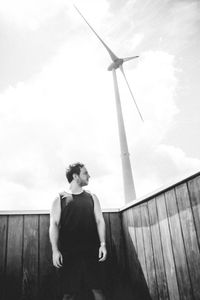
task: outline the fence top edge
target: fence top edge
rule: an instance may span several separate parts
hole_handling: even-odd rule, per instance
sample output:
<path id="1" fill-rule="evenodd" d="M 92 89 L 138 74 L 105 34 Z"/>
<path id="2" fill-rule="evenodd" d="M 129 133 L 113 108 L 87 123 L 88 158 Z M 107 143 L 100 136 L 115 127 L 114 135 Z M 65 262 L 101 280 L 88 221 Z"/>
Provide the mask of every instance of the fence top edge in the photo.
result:
<path id="1" fill-rule="evenodd" d="M 3 210 L 1 211 L 0 209 L 0 215 L 48 215 L 50 214 L 50 210 Z M 116 213 L 120 211 L 120 209 L 118 208 L 110 208 L 106 209 L 102 209 L 102 212 L 105 213 Z"/>
<path id="2" fill-rule="evenodd" d="M 132 201 L 131 202 L 126 204 L 122 207 L 120 208 L 120 212 L 122 212 L 132 207 L 146 202 L 156 197 L 160 194 L 164 193 L 169 190 L 179 185 L 187 182 L 199 176 L 200 176 L 200 171 L 196 173 L 188 176 L 184 178 L 182 177 L 177 178 L 176 182 L 170 182 L 166 185 L 162 186 L 156 190 L 137 199 Z"/>

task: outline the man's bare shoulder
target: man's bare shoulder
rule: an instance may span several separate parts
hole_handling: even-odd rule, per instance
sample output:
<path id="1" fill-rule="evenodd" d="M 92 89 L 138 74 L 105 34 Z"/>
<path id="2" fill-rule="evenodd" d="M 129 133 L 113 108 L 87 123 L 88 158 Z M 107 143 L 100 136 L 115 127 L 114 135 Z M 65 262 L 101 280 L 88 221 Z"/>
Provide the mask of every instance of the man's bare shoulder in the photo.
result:
<path id="1" fill-rule="evenodd" d="M 89 190 L 84 190 L 93 197 L 93 196 L 97 196 Z"/>
<path id="2" fill-rule="evenodd" d="M 65 191 L 61 191 L 61 193 L 60 191 L 54 199 L 52 203 L 53 208 L 54 207 L 60 204 L 60 200 L 64 197 L 68 196 L 70 194 Z"/>
<path id="3" fill-rule="evenodd" d="M 99 200 L 97 196 L 95 196 L 97 195 L 88 190 L 85 191 L 90 194 L 92 197 L 95 203 L 99 203 Z"/>
<path id="4" fill-rule="evenodd" d="M 61 196 L 57 195 L 52 202 L 51 209 L 51 211 L 54 210 L 59 206 L 60 202 L 60 197 Z"/>

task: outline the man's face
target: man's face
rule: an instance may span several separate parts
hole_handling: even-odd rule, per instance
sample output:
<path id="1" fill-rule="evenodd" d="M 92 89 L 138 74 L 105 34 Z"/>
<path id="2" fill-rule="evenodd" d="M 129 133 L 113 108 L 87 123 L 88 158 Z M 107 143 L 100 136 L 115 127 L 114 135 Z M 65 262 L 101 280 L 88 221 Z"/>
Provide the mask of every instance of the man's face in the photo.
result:
<path id="1" fill-rule="evenodd" d="M 88 185 L 89 180 L 90 176 L 86 168 L 84 167 L 83 166 L 80 170 L 80 174 L 78 176 L 78 182 L 80 186 L 84 186 Z"/>

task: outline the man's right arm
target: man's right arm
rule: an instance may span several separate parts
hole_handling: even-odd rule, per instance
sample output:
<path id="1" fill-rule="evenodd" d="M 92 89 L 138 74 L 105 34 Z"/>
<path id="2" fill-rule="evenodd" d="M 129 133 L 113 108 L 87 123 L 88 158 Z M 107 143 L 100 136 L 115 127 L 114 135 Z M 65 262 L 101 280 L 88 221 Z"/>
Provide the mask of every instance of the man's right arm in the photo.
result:
<path id="1" fill-rule="evenodd" d="M 62 255 L 58 248 L 59 233 L 60 219 L 61 214 L 60 199 L 58 196 L 53 202 L 50 214 L 50 224 L 49 231 L 50 241 L 52 246 L 53 260 L 53 265 L 58 268 L 62 267 L 63 260 Z"/>

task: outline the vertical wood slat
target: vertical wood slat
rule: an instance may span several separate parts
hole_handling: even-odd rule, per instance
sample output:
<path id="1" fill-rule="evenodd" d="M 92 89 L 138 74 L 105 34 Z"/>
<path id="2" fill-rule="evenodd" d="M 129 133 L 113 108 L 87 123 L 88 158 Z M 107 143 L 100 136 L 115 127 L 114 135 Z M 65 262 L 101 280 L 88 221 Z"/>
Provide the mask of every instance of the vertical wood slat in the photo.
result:
<path id="1" fill-rule="evenodd" d="M 128 210 L 127 209 L 126 216 L 127 214 L 128 228 L 127 226 L 129 234 L 131 238 L 131 241 L 133 245 L 133 246 L 136 254 L 138 252 L 137 247 L 137 242 L 135 230 L 134 221 L 133 212 L 133 208 Z"/>
<path id="2" fill-rule="evenodd" d="M 6 267 L 6 259 L 7 241 L 7 223 L 8 217 L 6 216 L 1 216 L 0 221 L 0 281 L 1 285 L 0 292 L 0 299 L 5 299 L 5 287 L 6 279 L 5 281 Z"/>
<path id="3" fill-rule="evenodd" d="M 163 252 L 164 261 L 166 273 L 166 277 L 168 286 L 169 298 L 171 299 L 178 300 L 180 299 L 177 281 L 176 273 L 173 255 L 171 243 L 170 231 L 169 230 L 167 214 L 164 195 L 162 193 L 162 195 L 156 198 L 157 209 L 158 213 L 159 224 L 161 237 L 161 240 Z"/>
<path id="4" fill-rule="evenodd" d="M 134 263 L 135 255 L 135 248 L 132 242 L 130 233 L 129 231 L 130 225 L 133 225 L 130 218 L 130 211 L 128 210 L 124 212 L 123 211 L 122 220 L 123 227 L 125 246 L 125 252 L 127 264 L 128 273 L 130 277 L 132 286 L 134 287 L 136 284 L 136 280 Z M 133 226 L 132 227 L 134 230 Z"/>
<path id="5" fill-rule="evenodd" d="M 198 240 L 198 244 L 200 248 L 200 176 L 197 176 L 199 177 L 193 179 L 188 182 L 188 186 L 190 195 L 191 202 L 194 218 L 196 229 Z"/>
<path id="6" fill-rule="evenodd" d="M 165 193 L 167 213 L 168 214 L 169 224 L 171 235 L 172 245 L 174 256 L 175 263 L 176 267 L 177 278 L 179 289 L 180 299 L 187 300 L 192 300 L 193 298 L 190 279 L 189 274 L 184 244 L 181 228 L 180 221 L 177 204 L 176 201 L 175 193 L 174 189 Z"/>
<path id="7" fill-rule="evenodd" d="M 128 222 L 128 214 L 127 216 L 128 211 L 129 210 L 125 211 L 124 211 L 122 215 L 122 227 L 124 238 L 124 246 L 126 259 L 127 269 L 128 274 L 133 282 L 132 273 L 133 275 L 132 268 L 131 256 L 130 249 L 131 251 L 130 244 L 130 236 Z"/>
<path id="8" fill-rule="evenodd" d="M 150 294 L 153 300 L 157 300 L 158 298 L 158 290 L 156 274 L 154 257 L 153 250 L 151 234 L 149 220 L 147 203 L 141 205 L 141 221 L 143 225 L 143 226 L 144 246 L 146 259 L 147 271 L 149 281 L 148 283 Z"/>
<path id="9" fill-rule="evenodd" d="M 22 292 L 22 299 L 30 299 L 37 300 L 38 298 L 38 216 L 36 215 L 28 215 L 24 216 L 24 247 L 23 254 L 24 252 L 23 259 L 23 271 Z"/>
<path id="10" fill-rule="evenodd" d="M 107 257 L 105 265 L 106 265 L 106 287 L 108 295 L 111 299 L 112 300 L 111 289 L 112 289 L 113 279 L 113 273 L 111 272 L 112 260 L 112 254 L 111 237 L 110 226 L 109 213 L 105 213 L 103 214 L 104 218 L 106 227 L 106 237 L 107 253 Z"/>
<path id="11" fill-rule="evenodd" d="M 111 241 L 110 241 L 112 248 L 112 253 L 114 260 L 113 262 L 115 282 L 114 283 L 114 288 L 112 294 L 112 296 L 113 300 L 122 300 L 120 299 L 132 300 L 133 298 L 133 292 L 130 286 L 130 279 L 127 273 L 125 257 L 124 244 L 124 240 L 122 234 L 122 227 L 120 215 L 119 213 L 110 213 L 109 216 L 110 223 Z"/>
<path id="12" fill-rule="evenodd" d="M 183 236 L 187 257 L 189 271 L 193 290 L 194 299 L 200 299 L 200 271 L 199 273 L 200 267 L 200 254 L 198 245 L 197 236 L 194 223 L 194 220 L 190 204 L 190 201 L 187 186 L 186 184 L 182 184 L 175 188 L 177 200 L 179 211 Z"/>
<path id="13" fill-rule="evenodd" d="M 138 258 L 137 251 L 135 246 L 137 242 L 136 239 L 135 229 L 135 225 L 137 225 L 137 219 L 135 222 L 135 217 L 134 210 L 130 209 L 125 212 L 127 213 L 126 214 L 124 220 L 126 228 L 127 234 L 127 245 L 129 249 L 126 254 L 127 255 L 129 256 L 128 261 L 130 265 L 131 279 L 132 286 L 134 291 L 134 295 L 133 299 L 143 299 L 147 300 L 151 298 L 149 292 L 142 268 L 140 262 Z M 137 247 L 138 249 L 138 244 Z"/>
<path id="14" fill-rule="evenodd" d="M 112 253 L 111 244 L 110 242 L 111 238 L 110 226 L 109 213 L 104 213 L 103 216 L 105 221 L 106 229 L 106 242 L 108 255 L 108 259 L 111 258 Z"/>
<path id="15" fill-rule="evenodd" d="M 6 294 L 5 299 L 7 300 L 20 299 L 21 295 L 22 281 L 22 272 L 23 252 L 22 248 L 23 238 L 23 216 L 17 216 L 13 215 L 15 216 L 9 216 L 8 225 L 8 236 L 7 253 L 6 276 Z"/>
<path id="16" fill-rule="evenodd" d="M 120 214 L 118 213 L 111 213 L 109 214 L 110 222 L 110 228 L 112 235 L 112 244 L 116 250 L 116 254 L 117 262 L 119 266 L 121 271 L 123 271 L 125 268 L 125 260 L 124 253 L 123 240 L 122 231 Z"/>
<path id="17" fill-rule="evenodd" d="M 137 285 L 137 269 L 135 264 L 137 252 L 137 246 L 136 241 L 135 230 L 133 220 L 132 209 L 130 209 L 126 211 L 125 218 L 124 220 L 126 225 L 127 239 L 127 251 L 126 255 L 128 255 L 128 259 L 129 267 L 132 283 L 134 287 Z"/>
<path id="18" fill-rule="evenodd" d="M 133 217 L 135 232 L 136 241 L 137 245 L 137 253 L 138 257 L 146 282 L 148 282 L 148 278 L 147 274 L 146 263 L 145 253 L 143 239 L 142 225 L 141 220 L 140 207 L 134 207 L 133 212 L 134 217 Z"/>
<path id="19" fill-rule="evenodd" d="M 39 218 L 39 292 L 39 299 L 43 300 L 44 299 L 53 300 L 56 298 L 55 275 L 55 270 L 52 264 L 52 256 L 50 243 L 49 238 L 49 216 L 47 215 L 41 215 Z"/>
<path id="20" fill-rule="evenodd" d="M 166 276 L 164 262 L 161 243 L 160 236 L 158 221 L 158 219 L 155 199 L 152 199 L 148 204 L 149 216 L 150 220 L 150 224 L 152 239 L 155 264 L 157 281 L 158 285 L 159 299 L 165 300 L 169 299 L 168 293 L 168 289 Z"/>

